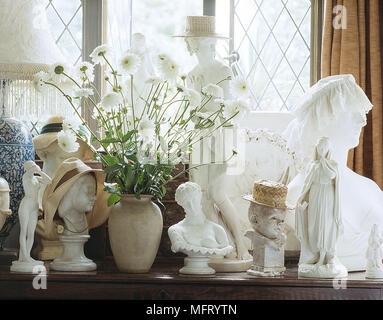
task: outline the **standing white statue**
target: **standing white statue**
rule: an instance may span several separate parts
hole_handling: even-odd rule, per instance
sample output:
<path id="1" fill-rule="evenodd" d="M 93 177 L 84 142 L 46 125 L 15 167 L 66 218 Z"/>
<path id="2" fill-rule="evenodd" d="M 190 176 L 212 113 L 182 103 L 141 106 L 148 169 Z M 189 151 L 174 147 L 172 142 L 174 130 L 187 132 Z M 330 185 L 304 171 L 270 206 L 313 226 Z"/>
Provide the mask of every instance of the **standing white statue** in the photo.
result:
<path id="1" fill-rule="evenodd" d="M 93 208 L 97 200 L 97 189 L 103 189 L 104 176 L 102 170 L 98 169 L 92 169 L 80 160 L 75 158 L 69 158 L 63 162 L 59 168 L 61 168 L 60 175 L 53 178 L 50 187 L 53 191 L 47 199 L 45 205 L 45 219 L 46 227 L 50 229 L 57 229 L 59 239 L 63 245 L 63 253 L 50 264 L 50 268 L 54 270 L 65 271 L 89 271 L 96 270 L 97 266 L 94 262 L 86 257 L 84 253 L 84 245 L 90 237 L 88 233 L 89 223 L 93 218 L 94 213 Z"/>
<path id="2" fill-rule="evenodd" d="M 340 207 L 343 214 L 342 218 L 344 232 L 340 237 L 338 242 L 337 255 L 342 264 L 350 271 L 365 270 L 366 264 L 365 254 L 367 249 L 369 235 L 373 224 L 383 227 L 383 192 L 375 182 L 356 173 L 347 167 L 347 159 L 349 150 L 355 148 L 359 143 L 359 138 L 362 128 L 366 123 L 366 115 L 372 108 L 371 103 L 363 91 L 356 83 L 352 75 L 340 75 L 324 78 L 308 90 L 301 102 L 293 112 L 296 117 L 290 124 L 283 135 L 288 142 L 288 147 L 304 159 L 306 164 L 314 159 L 316 142 L 322 137 L 327 136 L 332 146 L 332 157 L 338 163 L 340 198 Z M 301 171 L 289 185 L 288 199 L 291 203 L 296 203 L 302 191 L 305 175 Z"/>
<path id="3" fill-rule="evenodd" d="M 25 172 L 22 179 L 24 192 L 24 198 L 21 200 L 18 213 L 20 228 L 19 245 L 20 243 L 19 255 L 19 259 L 13 262 L 10 270 L 14 272 L 34 272 L 33 268 L 37 265 L 43 265 L 43 261 L 37 261 L 31 258 L 30 254 L 34 241 L 34 235 L 37 223 L 39 211 L 38 196 L 39 191 L 42 186 L 50 184 L 51 180 L 49 176 L 42 172 L 39 166 L 32 161 L 26 161 L 24 164 L 24 168 Z"/>
<path id="4" fill-rule="evenodd" d="M 368 247 L 366 255 L 367 260 L 366 271 L 366 278 L 383 279 L 383 233 L 379 230 L 377 225 L 374 224 L 371 231 L 369 239 Z"/>
<path id="5" fill-rule="evenodd" d="M 249 274 L 259 276 L 278 276 L 283 274 L 286 269 L 284 265 L 284 248 L 287 238 L 285 232 L 285 222 L 287 211 L 293 209 L 286 204 L 287 188 L 285 185 L 264 179 L 254 183 L 252 195 L 247 195 L 243 198 L 251 202 L 248 213 L 249 219 L 253 229 L 246 232 L 246 236 L 251 239 L 253 246 L 253 267 L 246 272 Z"/>
<path id="6" fill-rule="evenodd" d="M 337 163 L 331 159 L 330 144 L 328 137 L 323 137 L 319 140 L 316 150 L 316 155 L 314 161 L 309 164 L 301 196 L 298 200 L 298 207 L 296 213 L 296 230 L 298 238 L 301 242 L 301 253 L 298 271 L 298 276 L 309 277 L 331 278 L 346 277 L 348 273 L 346 269 L 339 260 L 336 255 L 336 249 L 338 240 L 342 232 L 343 227 L 342 222 L 342 211 L 340 205 L 340 201 L 339 172 Z"/>
<path id="7" fill-rule="evenodd" d="M 224 258 L 220 257 L 210 264 L 218 271 L 237 272 L 248 270 L 252 263 L 252 258 L 248 251 L 250 247 L 249 241 L 245 238 L 241 226 L 241 216 L 237 209 L 230 198 L 230 194 L 222 187 L 225 183 L 227 164 L 212 164 L 204 167 L 200 167 L 197 172 L 192 173 L 192 180 L 197 181 L 201 185 L 203 192 L 203 208 L 209 218 L 220 223 L 224 227 L 235 250 Z M 187 16 L 185 32 L 179 37 L 184 37 L 189 53 L 197 57 L 198 63 L 188 74 L 187 79 L 187 86 L 199 92 L 203 91 L 205 87 L 211 84 L 218 85 L 222 90 L 222 96 L 216 98 L 227 99 L 231 98 L 230 85 L 229 81 L 233 76 L 231 68 L 220 61 L 216 59 L 215 50 L 216 43 L 218 39 L 229 39 L 215 32 L 215 17 L 209 16 Z M 212 99 L 204 107 L 201 111 L 209 113 L 217 111 L 220 106 L 216 99 Z M 217 151 L 222 153 L 223 147 L 222 135 L 218 131 L 215 135 L 216 146 L 215 157 L 218 157 Z M 207 147 L 202 151 L 208 154 L 212 154 L 212 150 Z M 222 146 L 217 148 L 219 144 Z M 244 224 L 248 223 L 244 220 Z"/>
<path id="8" fill-rule="evenodd" d="M 182 252 L 188 256 L 185 260 L 185 266 L 179 272 L 183 274 L 189 274 L 204 275 L 215 274 L 215 270 L 208 266 L 209 257 L 213 255 L 226 255 L 234 249 L 230 245 L 225 230 L 219 225 L 206 219 L 201 206 L 202 194 L 200 186 L 192 182 L 187 182 L 180 185 L 177 189 L 175 195 L 175 199 L 180 206 L 182 206 L 185 212 L 185 218 L 181 221 L 168 229 L 168 234 L 172 244 L 171 248 L 173 252 Z"/>
<path id="9" fill-rule="evenodd" d="M 7 217 L 11 215 L 10 204 L 10 194 L 9 196 L 10 190 L 9 185 L 7 181 L 3 178 L 0 177 L 0 231 L 3 226 L 5 222 Z"/>

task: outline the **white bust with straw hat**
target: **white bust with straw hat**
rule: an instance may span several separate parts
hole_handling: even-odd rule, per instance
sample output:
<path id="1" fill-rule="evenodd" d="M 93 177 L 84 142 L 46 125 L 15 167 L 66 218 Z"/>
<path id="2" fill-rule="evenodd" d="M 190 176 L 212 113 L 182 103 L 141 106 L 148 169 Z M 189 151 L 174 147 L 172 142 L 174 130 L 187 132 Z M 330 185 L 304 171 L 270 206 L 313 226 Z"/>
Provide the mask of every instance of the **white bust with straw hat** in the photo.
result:
<path id="1" fill-rule="evenodd" d="M 250 222 L 254 230 L 247 231 L 246 236 L 252 240 L 253 246 L 253 255 L 254 263 L 251 269 L 248 270 L 248 274 L 252 275 L 269 276 L 276 276 L 280 275 L 285 271 L 284 262 L 284 247 L 286 240 L 286 236 L 284 232 L 285 224 L 285 218 L 288 210 L 294 209 L 290 205 L 286 203 L 287 189 L 285 185 L 268 180 L 261 180 L 254 183 L 253 192 L 251 195 L 246 195 L 242 198 L 251 202 L 248 213 Z"/>

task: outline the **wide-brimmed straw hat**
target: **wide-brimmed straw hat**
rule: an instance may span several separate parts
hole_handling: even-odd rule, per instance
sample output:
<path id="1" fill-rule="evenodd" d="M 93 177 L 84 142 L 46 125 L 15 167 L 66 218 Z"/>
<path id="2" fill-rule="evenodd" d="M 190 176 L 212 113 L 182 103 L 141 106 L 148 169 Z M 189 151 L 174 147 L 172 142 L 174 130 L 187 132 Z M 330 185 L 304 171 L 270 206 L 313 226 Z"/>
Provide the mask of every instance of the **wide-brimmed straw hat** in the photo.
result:
<path id="1" fill-rule="evenodd" d="M 89 229 L 97 227 L 103 224 L 108 218 L 110 211 L 110 207 L 108 207 L 107 202 L 109 195 L 104 189 L 105 174 L 104 174 L 103 170 L 91 168 L 79 159 L 75 158 L 70 158 L 63 161 L 56 171 L 51 184 L 47 186 L 44 192 L 42 202 L 44 215 L 42 220 L 39 220 L 37 225 L 36 232 L 47 239 L 54 240 L 58 238 L 58 225 L 64 225 L 64 223 L 58 215 L 57 210 L 60 203 L 64 196 L 78 179 L 86 174 L 93 173 L 96 179 L 96 195 L 97 199 L 91 212 L 86 213 Z"/>
<path id="2" fill-rule="evenodd" d="M 280 209 L 293 210 L 294 206 L 290 204 L 286 203 L 287 192 L 288 190 L 287 186 L 283 184 L 274 182 L 266 179 L 254 182 L 253 190 L 253 194 L 242 196 L 245 200 L 264 206 Z"/>
<path id="3" fill-rule="evenodd" d="M 216 32 L 216 25 L 214 16 L 186 16 L 186 23 L 185 30 L 182 34 L 178 35 L 174 35 L 173 37 L 204 37 L 211 38 L 226 39 L 230 39 L 223 35 Z"/>
<path id="4" fill-rule="evenodd" d="M 63 122 L 66 118 L 63 116 L 53 116 L 48 118 L 46 122 L 43 126 L 41 130 L 39 135 L 33 138 L 34 147 L 36 151 L 42 150 L 47 148 L 53 143 L 57 141 L 57 133 L 63 129 Z M 84 155 L 81 160 L 85 161 L 93 159 L 93 153 L 87 146 Z M 79 133 L 84 135 L 88 135 L 85 128 L 82 126 L 79 127 Z M 76 140 L 81 144 L 85 144 L 80 138 Z"/>

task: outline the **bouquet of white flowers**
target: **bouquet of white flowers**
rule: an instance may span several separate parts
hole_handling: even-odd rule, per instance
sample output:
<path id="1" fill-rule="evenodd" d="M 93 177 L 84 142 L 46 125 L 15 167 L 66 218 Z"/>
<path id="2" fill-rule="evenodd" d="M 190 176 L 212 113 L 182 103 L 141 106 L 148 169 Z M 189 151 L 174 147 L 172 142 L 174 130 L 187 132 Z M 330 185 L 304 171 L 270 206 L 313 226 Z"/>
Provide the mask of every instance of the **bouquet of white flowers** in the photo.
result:
<path id="1" fill-rule="evenodd" d="M 186 76 L 179 76 L 179 66 L 167 55 L 157 55 L 159 76 L 151 76 L 142 82 L 140 75 L 142 60 L 134 51 L 130 50 L 121 58 L 116 69 L 111 62 L 111 49 L 104 45 L 96 48 L 90 56 L 93 63 L 83 62 L 73 68 L 69 68 L 64 64 L 52 64 L 50 73 L 36 73 L 34 84 L 40 92 L 48 85 L 55 87 L 68 99 L 79 121 L 66 120 L 63 124 L 63 129 L 58 138 L 60 147 L 69 152 L 75 152 L 79 146 L 76 140 L 80 137 L 95 153 L 95 157 L 102 162 L 107 178 L 106 189 L 111 195 L 108 202 L 112 205 L 119 200 L 121 194 L 134 194 L 139 199 L 141 194 L 149 194 L 160 200 L 166 193 L 165 185 L 176 177 L 172 173 L 178 163 L 184 163 L 184 169 L 181 173 L 196 167 L 186 167 L 188 156 L 192 150 L 193 144 L 222 127 L 232 125 L 233 120 L 240 118 L 249 107 L 241 100 L 223 101 L 223 91 L 219 84 L 210 84 L 203 88 L 201 92 L 186 87 Z M 105 79 L 107 87 L 106 93 L 101 97 L 94 85 L 94 64 L 100 64 L 105 66 L 107 75 Z M 87 109 L 97 122 L 98 129 L 95 133 L 83 116 L 84 112 L 80 107 Z M 90 131 L 91 139 L 77 130 L 79 125 L 85 126 Z M 215 111 L 205 112 L 204 107 L 215 103 Z M 96 141 L 100 146 L 97 153 L 93 146 Z M 140 78 L 140 86 L 135 85 L 135 78 Z M 221 81 L 231 81 L 227 78 Z"/>

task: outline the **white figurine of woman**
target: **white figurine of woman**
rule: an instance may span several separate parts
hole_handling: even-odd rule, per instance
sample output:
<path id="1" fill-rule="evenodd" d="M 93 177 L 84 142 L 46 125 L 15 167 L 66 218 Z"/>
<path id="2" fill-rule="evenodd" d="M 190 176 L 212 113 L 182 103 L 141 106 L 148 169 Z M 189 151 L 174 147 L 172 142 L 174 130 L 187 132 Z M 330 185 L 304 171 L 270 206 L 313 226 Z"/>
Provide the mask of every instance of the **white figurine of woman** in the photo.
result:
<path id="1" fill-rule="evenodd" d="M 338 260 L 336 256 L 336 248 L 338 239 L 342 232 L 342 214 L 340 206 L 339 174 L 337 163 L 331 159 L 330 145 L 328 137 L 322 137 L 319 141 L 316 148 L 316 155 L 314 160 L 309 166 L 301 196 L 298 200 L 298 209 L 296 215 L 296 227 L 297 235 L 301 242 L 301 255 L 299 263 L 299 275 L 310 277 L 321 277 L 330 278 L 347 276 L 347 270 Z"/>
<path id="2" fill-rule="evenodd" d="M 11 271 L 18 272 L 33 272 L 33 265 L 43 264 L 41 261 L 37 261 L 31 258 L 30 254 L 34 241 L 34 235 L 38 218 L 39 207 L 38 196 L 40 188 L 51 183 L 50 177 L 41 171 L 40 167 L 33 161 L 26 161 L 24 164 L 24 168 L 25 172 L 22 181 L 23 181 L 24 197 L 20 203 L 18 214 L 20 226 L 20 231 L 19 242 L 20 246 L 19 253 L 19 257 L 18 261 L 14 262 L 11 267 Z"/>
<path id="3" fill-rule="evenodd" d="M 383 234 L 379 230 L 377 224 L 374 224 L 372 228 L 368 243 L 369 244 L 366 255 L 367 260 L 366 271 L 366 278 L 377 278 L 382 279 L 383 277 Z"/>
<path id="4" fill-rule="evenodd" d="M 185 214 L 185 218 L 181 221 L 168 229 L 168 234 L 172 244 L 171 248 L 173 252 L 183 252 L 189 256 L 185 260 L 185 267 L 180 270 L 180 273 L 189 274 L 214 274 L 215 272 L 212 268 L 208 267 L 209 256 L 214 255 L 226 255 L 234 249 L 230 245 L 225 230 L 219 225 L 207 219 L 203 213 L 201 203 L 202 193 L 199 185 L 192 182 L 186 182 L 178 187 L 176 191 L 175 198 L 178 204 L 183 207 Z"/>

